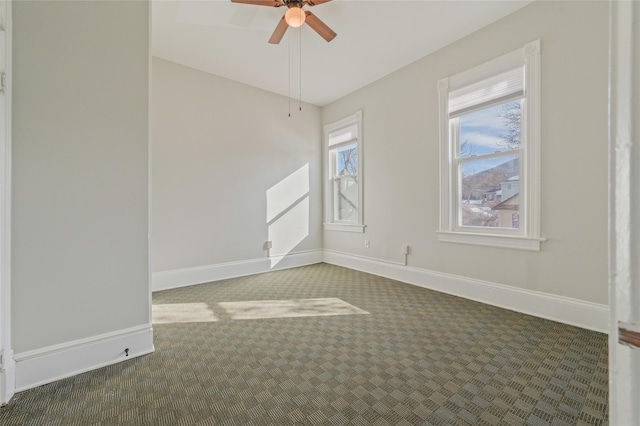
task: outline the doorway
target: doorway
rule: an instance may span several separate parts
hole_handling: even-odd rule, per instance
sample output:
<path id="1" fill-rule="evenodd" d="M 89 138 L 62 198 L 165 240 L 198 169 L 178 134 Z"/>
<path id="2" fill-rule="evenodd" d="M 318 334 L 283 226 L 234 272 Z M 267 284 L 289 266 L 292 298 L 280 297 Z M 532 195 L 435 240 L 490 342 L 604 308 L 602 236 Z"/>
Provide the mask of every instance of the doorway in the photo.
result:
<path id="1" fill-rule="evenodd" d="M 11 342 L 10 263 L 10 244 L 11 174 L 11 51 L 11 0 L 0 0 L 0 404 L 5 405 L 13 395 L 15 386 L 15 365 Z"/>

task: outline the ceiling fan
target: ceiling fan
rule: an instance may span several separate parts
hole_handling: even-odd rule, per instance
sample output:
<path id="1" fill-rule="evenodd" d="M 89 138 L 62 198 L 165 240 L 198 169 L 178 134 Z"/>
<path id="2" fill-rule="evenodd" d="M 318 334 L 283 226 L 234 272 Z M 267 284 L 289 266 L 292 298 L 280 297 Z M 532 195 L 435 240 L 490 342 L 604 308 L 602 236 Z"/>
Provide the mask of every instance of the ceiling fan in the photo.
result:
<path id="1" fill-rule="evenodd" d="M 337 34 L 322 21 L 309 11 L 303 11 L 302 7 L 306 5 L 311 6 L 315 6 L 332 0 L 231 0 L 232 2 L 245 4 L 265 6 L 276 7 L 286 6 L 288 9 L 277 25 L 275 30 L 269 40 L 270 44 L 279 44 L 289 26 L 296 28 L 302 26 L 305 22 L 315 31 L 328 42 L 334 39 Z"/>

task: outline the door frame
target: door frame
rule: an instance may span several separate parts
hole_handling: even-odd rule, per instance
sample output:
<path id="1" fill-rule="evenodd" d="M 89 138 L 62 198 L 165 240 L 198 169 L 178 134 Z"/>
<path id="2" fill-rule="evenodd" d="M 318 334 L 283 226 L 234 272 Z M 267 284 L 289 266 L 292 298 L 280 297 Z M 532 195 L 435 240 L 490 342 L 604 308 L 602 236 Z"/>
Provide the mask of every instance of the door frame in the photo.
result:
<path id="1" fill-rule="evenodd" d="M 640 44 L 638 40 L 640 33 L 640 6 L 639 2 L 611 0 L 610 5 L 610 55 L 609 102 L 609 304 L 610 310 L 609 333 L 609 396 L 610 424 L 636 424 L 640 415 L 640 341 L 633 340 L 640 337 L 640 266 L 636 260 L 640 254 L 640 181 L 638 173 L 640 166 L 640 124 L 635 120 L 640 114 Z"/>
<path id="2" fill-rule="evenodd" d="M 5 125 L 0 127 L 0 406 L 7 404 L 15 392 L 15 361 L 13 355 L 11 333 L 11 191 L 11 97 L 12 66 L 12 18 L 12 0 L 0 0 L 0 23 L 4 30 L 4 37 L 0 37 L 0 54 L 4 58 L 5 69 L 0 71 L 5 73 L 3 94 L 0 94 L 0 100 L 4 105 L 4 110 L 0 120 L 1 125 L 3 120 Z"/>

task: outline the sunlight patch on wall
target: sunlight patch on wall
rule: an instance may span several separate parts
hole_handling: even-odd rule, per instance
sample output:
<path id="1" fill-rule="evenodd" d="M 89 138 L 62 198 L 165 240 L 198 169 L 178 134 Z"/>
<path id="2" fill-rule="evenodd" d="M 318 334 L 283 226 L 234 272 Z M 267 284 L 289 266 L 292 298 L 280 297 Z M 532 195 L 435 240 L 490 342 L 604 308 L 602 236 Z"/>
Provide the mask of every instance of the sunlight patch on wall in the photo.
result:
<path id="1" fill-rule="evenodd" d="M 267 201 L 267 215 L 266 220 L 268 224 L 279 215 L 284 212 L 300 199 L 309 193 L 309 165 L 306 164 L 283 179 L 275 185 L 266 191 Z"/>
<path id="2" fill-rule="evenodd" d="M 273 242 L 271 260 L 271 268 L 275 266 L 293 249 L 309 235 L 309 199 L 306 197 L 290 209 L 282 216 L 268 227 L 268 239 Z"/>
<path id="3" fill-rule="evenodd" d="M 176 304 L 162 304 L 152 305 L 152 324 L 180 323 L 201 322 L 214 322 L 219 320 L 206 303 L 178 303 Z"/>
<path id="4" fill-rule="evenodd" d="M 368 314 L 370 313 L 354 306 L 338 298 L 318 298 L 314 299 L 269 300 L 233 302 L 221 302 L 217 305 L 225 310 L 230 317 L 235 320 L 280 318 L 343 315 Z"/>
<path id="5" fill-rule="evenodd" d="M 276 265 L 301 242 L 309 235 L 309 167 L 308 163 L 297 170 L 266 191 L 267 205 L 266 222 L 268 226 L 268 240 L 273 242 L 270 252 L 272 269 Z"/>

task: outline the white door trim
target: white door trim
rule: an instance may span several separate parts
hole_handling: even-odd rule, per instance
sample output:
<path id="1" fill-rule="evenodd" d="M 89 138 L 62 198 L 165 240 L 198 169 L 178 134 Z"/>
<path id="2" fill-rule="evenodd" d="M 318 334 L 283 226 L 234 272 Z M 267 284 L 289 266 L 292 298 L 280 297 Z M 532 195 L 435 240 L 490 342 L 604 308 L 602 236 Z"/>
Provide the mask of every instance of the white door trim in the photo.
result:
<path id="1" fill-rule="evenodd" d="M 11 223 L 11 69 L 12 45 L 11 8 L 12 2 L 8 0 L 0 0 L 0 10 L 2 14 L 0 21 L 4 33 L 0 38 L 0 50 L 2 57 L 0 64 L 0 72 L 5 71 L 4 80 L 5 86 L 0 98 L 2 104 L 0 122 L 0 139 L 0 406 L 8 403 L 15 391 L 15 362 L 12 349 L 11 328 Z"/>
<path id="2" fill-rule="evenodd" d="M 640 167 L 640 127 L 636 119 L 640 114 L 640 74 L 640 2 L 610 1 L 610 56 L 609 153 L 610 164 L 609 189 L 609 237 L 610 315 L 609 326 L 610 424 L 615 425 L 636 425 L 640 414 L 640 346 L 624 342 L 624 333 L 640 333 L 640 267 L 636 258 L 640 253 L 640 180 L 637 173 Z"/>

